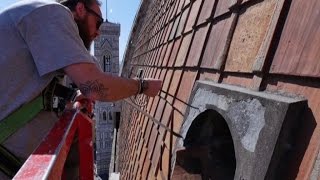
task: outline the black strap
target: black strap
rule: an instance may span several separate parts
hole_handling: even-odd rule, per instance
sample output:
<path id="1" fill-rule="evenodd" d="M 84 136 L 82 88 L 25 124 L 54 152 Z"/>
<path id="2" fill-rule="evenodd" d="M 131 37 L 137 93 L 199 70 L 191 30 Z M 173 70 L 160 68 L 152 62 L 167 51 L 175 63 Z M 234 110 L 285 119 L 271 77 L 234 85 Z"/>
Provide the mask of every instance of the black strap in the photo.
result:
<path id="1" fill-rule="evenodd" d="M 58 78 L 55 77 L 49 84 L 45 89 L 43 92 L 44 106 L 44 110 L 49 111 L 53 111 L 53 107 L 52 106 L 53 102 L 54 90 L 59 81 Z"/>
<path id="2" fill-rule="evenodd" d="M 14 155 L 8 150 L 4 147 L 5 146 L 0 145 L 0 170 L 10 178 L 13 178 L 14 176 L 18 171 L 21 167 L 23 163 Z"/>
<path id="3" fill-rule="evenodd" d="M 54 91 L 54 95 L 62 98 L 67 101 L 73 101 L 76 96 L 76 90 L 72 88 L 69 88 L 60 84 L 56 84 L 55 87 Z"/>
<path id="4" fill-rule="evenodd" d="M 51 82 L 46 88 L 43 93 L 44 101 L 44 106 L 46 111 L 55 111 L 55 112 L 59 111 L 63 111 L 65 104 L 65 102 L 72 101 L 74 101 L 75 97 L 76 97 L 77 93 L 76 89 L 72 88 L 69 88 L 60 84 L 59 83 L 59 78 L 55 77 Z M 59 97 L 59 110 L 53 108 L 53 100 L 54 96 Z"/>

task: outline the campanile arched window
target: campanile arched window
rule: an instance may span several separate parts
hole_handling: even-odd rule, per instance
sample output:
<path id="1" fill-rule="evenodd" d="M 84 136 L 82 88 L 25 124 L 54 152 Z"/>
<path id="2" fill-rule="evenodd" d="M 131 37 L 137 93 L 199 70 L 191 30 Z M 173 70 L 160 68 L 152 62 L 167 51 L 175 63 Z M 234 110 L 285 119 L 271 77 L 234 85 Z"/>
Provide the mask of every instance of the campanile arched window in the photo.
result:
<path id="1" fill-rule="evenodd" d="M 103 68 L 104 72 L 111 72 L 111 55 L 112 54 L 108 53 L 107 54 L 103 56 Z"/>

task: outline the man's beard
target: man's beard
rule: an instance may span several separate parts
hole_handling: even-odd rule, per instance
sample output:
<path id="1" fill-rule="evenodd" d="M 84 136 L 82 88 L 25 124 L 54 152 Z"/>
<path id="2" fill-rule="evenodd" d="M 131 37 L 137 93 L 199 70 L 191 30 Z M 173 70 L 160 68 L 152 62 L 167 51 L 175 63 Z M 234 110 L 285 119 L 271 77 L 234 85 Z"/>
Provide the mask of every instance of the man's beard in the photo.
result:
<path id="1" fill-rule="evenodd" d="M 87 23 L 86 24 L 87 20 L 87 16 L 84 20 L 75 20 L 75 21 L 77 25 L 79 30 L 79 34 L 86 48 L 89 50 L 92 42 L 90 36 Z"/>

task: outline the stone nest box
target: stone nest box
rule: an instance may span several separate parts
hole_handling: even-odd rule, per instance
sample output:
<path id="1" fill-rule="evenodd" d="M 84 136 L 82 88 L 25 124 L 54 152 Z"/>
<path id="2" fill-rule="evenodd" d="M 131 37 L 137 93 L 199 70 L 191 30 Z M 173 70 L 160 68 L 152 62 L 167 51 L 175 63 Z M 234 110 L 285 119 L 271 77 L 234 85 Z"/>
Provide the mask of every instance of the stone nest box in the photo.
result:
<path id="1" fill-rule="evenodd" d="M 264 92 L 253 91 L 240 87 L 205 81 L 198 81 L 195 85 L 189 100 L 189 104 L 180 133 L 184 137 L 177 140 L 175 148 L 176 154 L 172 160 L 173 172 L 173 178 L 179 169 L 183 169 L 185 178 L 188 176 L 192 179 L 221 179 L 226 180 L 230 179 L 241 180 L 275 179 L 279 178 L 280 171 L 286 165 L 285 162 L 286 155 L 291 148 L 295 130 L 299 127 L 300 119 L 300 114 L 304 111 L 307 106 L 307 102 L 304 98 Z"/>

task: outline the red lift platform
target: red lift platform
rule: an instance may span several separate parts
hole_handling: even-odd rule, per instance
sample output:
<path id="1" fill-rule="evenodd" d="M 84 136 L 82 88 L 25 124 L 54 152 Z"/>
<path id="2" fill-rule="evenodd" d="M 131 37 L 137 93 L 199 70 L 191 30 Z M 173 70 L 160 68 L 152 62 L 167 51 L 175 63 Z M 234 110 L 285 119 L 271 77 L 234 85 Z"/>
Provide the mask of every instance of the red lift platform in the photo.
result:
<path id="1" fill-rule="evenodd" d="M 18 172 L 13 179 L 19 180 L 52 179 L 67 179 L 65 175 L 68 171 L 65 166 L 70 149 L 72 144 L 77 140 L 77 146 L 71 148 L 77 148 L 79 160 L 78 159 L 79 164 L 78 175 L 79 179 L 92 180 L 94 177 L 93 154 L 92 128 L 93 124 L 92 120 L 79 111 L 73 110 L 71 111 L 66 111 L 48 134 L 47 136 L 39 146 L 29 157 Z"/>

